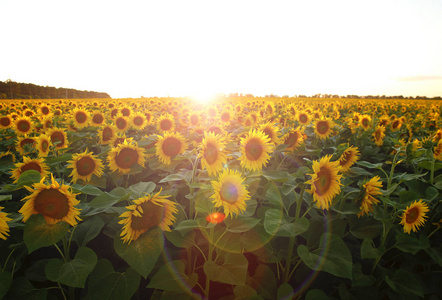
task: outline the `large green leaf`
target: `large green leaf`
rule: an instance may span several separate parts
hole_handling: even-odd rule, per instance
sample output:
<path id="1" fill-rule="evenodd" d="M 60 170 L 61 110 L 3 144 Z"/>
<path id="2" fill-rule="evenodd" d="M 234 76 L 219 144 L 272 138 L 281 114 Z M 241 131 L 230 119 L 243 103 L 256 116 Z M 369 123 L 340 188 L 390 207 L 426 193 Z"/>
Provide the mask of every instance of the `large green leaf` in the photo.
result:
<path id="1" fill-rule="evenodd" d="M 12 283 L 12 274 L 8 272 L 4 271 L 0 271 L 0 298 L 1 300 L 8 291 Z"/>
<path id="2" fill-rule="evenodd" d="M 274 271 L 266 264 L 260 264 L 256 267 L 255 274 L 251 277 L 247 277 L 247 284 L 256 290 L 263 298 L 267 299 L 271 299 L 276 293 L 277 282 Z"/>
<path id="3" fill-rule="evenodd" d="M 361 246 L 361 258 L 366 259 L 375 259 L 382 255 L 384 251 L 382 250 L 384 249 L 374 248 L 373 244 L 373 240 L 369 238 L 365 238 L 362 243 Z"/>
<path id="4" fill-rule="evenodd" d="M 7 294 L 8 299 L 16 299 L 39 300 L 47 300 L 48 289 L 39 289 L 33 286 L 31 282 L 27 278 L 23 277 L 16 277 L 13 281 L 11 286 Z"/>
<path id="5" fill-rule="evenodd" d="M 73 287 L 84 288 L 85 284 L 87 278 L 94 268 L 97 262 L 97 256 L 93 250 L 89 248 L 85 247 L 78 248 L 78 250 L 73 260 L 65 262 L 59 259 L 51 259 L 47 264 L 45 268 L 45 273 L 48 279 L 52 281 L 61 283 Z"/>
<path id="6" fill-rule="evenodd" d="M 294 292 L 293 288 L 290 284 L 286 283 L 284 283 L 278 287 L 277 294 L 277 299 L 292 299 L 294 294 Z"/>
<path id="7" fill-rule="evenodd" d="M 401 269 L 395 271 L 394 276 L 390 278 L 388 275 L 385 278 L 385 280 L 390 287 L 397 293 L 402 295 L 406 295 L 413 294 L 419 297 L 424 298 L 424 292 L 423 288 L 419 282 L 414 276 L 413 274 L 408 271 Z"/>
<path id="8" fill-rule="evenodd" d="M 97 216 L 92 216 L 79 224 L 75 229 L 73 237 L 73 240 L 77 242 L 80 247 L 84 247 L 87 243 L 95 238 L 100 232 L 104 225 L 105 224 L 103 220 Z"/>
<path id="9" fill-rule="evenodd" d="M 396 247 L 402 251 L 405 252 L 410 253 L 414 255 L 421 250 L 429 249 L 430 245 L 428 238 L 424 235 L 420 235 L 419 238 L 415 237 L 415 236 L 403 233 L 398 233 L 396 236 Z"/>
<path id="10" fill-rule="evenodd" d="M 350 233 L 357 238 L 362 239 L 369 238 L 373 239 L 379 235 L 382 231 L 382 223 L 378 221 L 371 218 L 357 218 L 355 217 L 350 219 Z"/>
<path id="11" fill-rule="evenodd" d="M 267 185 L 268 187 L 266 193 L 264 197 L 265 200 L 269 201 L 272 206 L 278 208 L 283 207 L 282 197 L 278 187 L 275 183 L 271 182 Z"/>
<path id="12" fill-rule="evenodd" d="M 227 227 L 227 231 L 238 233 L 245 232 L 251 229 L 255 226 L 260 222 L 260 219 L 248 217 L 239 217 L 235 218 L 229 218 L 225 219 L 224 223 L 225 223 Z"/>
<path id="13" fill-rule="evenodd" d="M 342 240 L 342 239 L 335 235 L 330 233 L 325 233 L 321 236 L 319 248 L 310 252 L 307 247 L 303 245 L 299 245 L 297 251 L 303 262 L 311 269 L 317 271 L 324 271 L 339 277 L 352 279 L 352 257 L 350 252 L 346 245 Z"/>
<path id="14" fill-rule="evenodd" d="M 81 193 L 89 195 L 97 196 L 101 194 L 102 192 L 101 190 L 94 186 L 90 184 L 83 185 L 77 184 L 72 184 L 71 186 L 73 189 L 75 193 Z"/>
<path id="15" fill-rule="evenodd" d="M 251 287 L 246 285 L 242 286 L 238 285 L 236 287 L 235 285 L 233 292 L 234 292 L 235 300 L 259 300 L 264 299 L 259 295 L 258 295 L 256 291 Z"/>
<path id="16" fill-rule="evenodd" d="M 41 178 L 41 173 L 35 170 L 27 170 L 21 174 L 17 182 L 17 188 L 20 188 L 24 186 L 30 186 L 35 183 L 40 182 Z"/>
<path id="17" fill-rule="evenodd" d="M 90 274 L 88 284 L 88 295 L 91 300 L 129 300 L 134 294 L 139 286 L 141 276 L 133 269 L 129 267 L 122 273 L 114 271 L 111 262 L 105 259 L 100 259 L 92 273 Z"/>
<path id="18" fill-rule="evenodd" d="M 264 223 L 264 227 L 268 234 L 275 235 L 275 236 L 292 237 L 303 233 L 308 230 L 309 226 L 309 220 L 305 218 L 301 218 L 292 223 L 287 222 L 283 211 L 279 209 L 268 209 L 265 213 Z"/>
<path id="19" fill-rule="evenodd" d="M 210 280 L 234 285 L 245 285 L 247 272 L 248 262 L 247 258 L 244 255 L 235 253 L 226 253 L 225 255 L 223 264 L 219 265 L 212 261 L 206 261 L 204 264 L 204 271 L 206 275 Z"/>
<path id="20" fill-rule="evenodd" d="M 47 224 L 43 216 L 41 215 L 32 215 L 27 221 L 24 228 L 23 238 L 29 252 L 30 253 L 40 248 L 52 245 L 56 243 L 64 237 L 68 231 L 70 226 L 69 224 L 63 221 L 59 222 L 55 224 Z"/>
<path id="21" fill-rule="evenodd" d="M 140 236 L 138 239 L 129 243 L 124 243 L 119 234 L 114 237 L 114 248 L 118 255 L 122 258 L 141 275 L 145 278 L 150 274 L 162 251 L 164 246 L 164 237 L 161 228 L 157 227 L 154 227 Z"/>
<path id="22" fill-rule="evenodd" d="M 153 192 L 156 186 L 156 184 L 152 182 L 140 182 L 133 185 L 131 185 L 128 189 L 128 191 L 131 192 L 131 198 L 136 199 L 147 196 Z"/>
<path id="23" fill-rule="evenodd" d="M 147 287 L 149 288 L 158 289 L 174 292 L 182 292 L 192 288 L 197 284 L 198 280 L 198 274 L 194 273 L 188 276 L 185 273 L 185 265 L 183 261 L 178 260 L 174 260 L 161 267 L 157 273 L 152 277 Z"/>

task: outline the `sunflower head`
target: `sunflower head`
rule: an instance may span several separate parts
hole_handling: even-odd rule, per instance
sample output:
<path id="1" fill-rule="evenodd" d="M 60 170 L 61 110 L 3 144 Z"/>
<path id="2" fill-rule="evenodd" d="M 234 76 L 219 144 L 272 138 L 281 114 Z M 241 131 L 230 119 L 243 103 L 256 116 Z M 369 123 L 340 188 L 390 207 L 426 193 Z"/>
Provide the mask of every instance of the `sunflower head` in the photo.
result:
<path id="1" fill-rule="evenodd" d="M 314 125 L 314 131 L 316 136 L 320 139 L 326 139 L 330 136 L 332 132 L 332 128 L 334 127 L 334 122 L 329 119 L 321 119 L 319 120 L 315 120 Z"/>
<path id="2" fill-rule="evenodd" d="M 403 213 L 400 224 L 403 225 L 404 233 L 410 234 L 411 230 L 416 233 L 419 227 L 424 225 L 427 217 L 426 213 L 430 211 L 427 204 L 421 200 L 418 201 L 415 201 L 408 206 Z"/>
<path id="3" fill-rule="evenodd" d="M 339 159 L 339 164 L 341 168 L 341 172 L 343 173 L 347 172 L 350 168 L 359 158 L 360 153 L 357 147 L 355 147 L 351 146 L 346 149 L 341 155 Z"/>
<path id="4" fill-rule="evenodd" d="M 360 211 L 357 215 L 361 217 L 368 214 L 368 213 L 373 211 L 373 205 L 379 203 L 379 199 L 378 201 L 374 196 L 382 195 L 381 189 L 382 187 L 382 183 L 379 176 L 375 176 L 363 185 L 363 196 L 362 200 L 360 204 Z"/>
<path id="5" fill-rule="evenodd" d="M 82 128 L 88 126 L 90 119 L 89 113 L 85 109 L 77 108 L 78 109 L 74 109 L 72 116 L 72 120 L 74 124 L 74 126 L 78 128 Z"/>
<path id="6" fill-rule="evenodd" d="M 66 133 L 63 129 L 54 127 L 54 128 L 49 129 L 47 133 L 46 133 L 50 138 L 52 143 L 55 147 L 57 149 L 67 148 L 68 146 L 67 134 Z"/>
<path id="7" fill-rule="evenodd" d="M 105 115 L 101 112 L 94 112 L 92 115 L 91 120 L 91 124 L 94 126 L 101 126 L 105 121 Z"/>
<path id="8" fill-rule="evenodd" d="M 15 167 L 13 168 L 11 178 L 14 179 L 13 183 L 17 183 L 19 178 L 22 173 L 28 170 L 34 170 L 40 173 L 42 179 L 43 178 L 44 179 L 49 174 L 48 169 L 49 169 L 47 165 L 45 163 L 43 158 L 32 159 L 26 156 L 23 156 L 23 161 L 24 162 L 15 164 Z"/>
<path id="9" fill-rule="evenodd" d="M 293 128 L 295 129 L 292 129 L 287 133 L 283 136 L 283 143 L 288 147 L 284 150 L 286 151 L 292 151 L 297 149 L 304 141 L 304 136 L 302 130 L 298 128 Z"/>
<path id="10" fill-rule="evenodd" d="M 72 169 L 70 176 L 74 183 L 80 179 L 86 182 L 91 180 L 92 175 L 99 177 L 103 174 L 103 165 L 100 159 L 98 159 L 91 151 L 90 153 L 86 148 L 85 152 L 72 155 L 72 160 L 66 162 L 70 164 L 66 167 Z"/>
<path id="11" fill-rule="evenodd" d="M 47 224 L 53 224 L 64 221 L 73 226 L 78 225 L 80 210 L 74 207 L 80 203 L 76 198 L 76 194 L 71 192 L 68 185 L 60 184 L 54 180 L 54 178 L 51 174 L 51 181 L 48 185 L 44 183 L 45 177 L 38 183 L 33 184 L 32 188 L 25 186 L 28 191 L 33 193 L 22 199 L 25 203 L 19 211 L 23 216 L 23 222 L 26 222 L 33 214 L 39 214 L 43 216 Z"/>
<path id="12" fill-rule="evenodd" d="M 124 242 L 128 242 L 129 244 L 133 241 L 138 239 L 140 235 L 146 232 L 152 228 L 158 226 L 164 231 L 171 231 L 170 227 L 176 220 L 175 215 L 178 211 L 176 207 L 176 203 L 166 199 L 171 196 L 160 196 L 160 192 L 134 200 L 134 204 L 126 207 L 127 211 L 121 214 L 119 224 L 123 224 L 123 228 L 120 235 Z"/>
<path id="13" fill-rule="evenodd" d="M 13 120 L 11 116 L 9 115 L 4 115 L 0 116 L 0 128 L 8 128 L 13 125 Z"/>
<path id="14" fill-rule="evenodd" d="M 34 128 L 34 125 L 30 117 L 24 116 L 20 117 L 18 117 L 15 119 L 13 127 L 17 135 L 23 135 L 28 134 L 32 132 Z"/>
<path id="15" fill-rule="evenodd" d="M 117 131 L 116 127 L 113 125 L 107 125 L 103 127 L 102 127 L 100 131 L 99 130 L 100 143 L 103 145 L 109 144 L 117 135 L 116 133 Z"/>
<path id="16" fill-rule="evenodd" d="M 167 113 L 163 114 L 157 119 L 157 130 L 162 133 L 175 131 L 175 119 L 171 114 Z"/>
<path id="17" fill-rule="evenodd" d="M 202 141 L 201 150 L 198 157 L 201 157 L 201 161 L 202 167 L 207 169 L 209 175 L 215 174 L 222 170 L 227 161 L 227 155 L 224 149 L 226 144 L 224 139 L 220 136 L 209 132 L 209 133 L 205 132 L 204 137 Z"/>
<path id="18" fill-rule="evenodd" d="M 383 144 L 383 140 L 385 136 L 385 130 L 386 130 L 384 126 L 380 125 L 378 125 L 375 130 L 373 134 L 373 139 L 375 143 L 377 146 L 381 146 Z"/>
<path id="19" fill-rule="evenodd" d="M 9 236 L 9 226 L 7 222 L 11 221 L 12 219 L 8 217 L 7 218 L 7 213 L 1 211 L 5 208 L 4 207 L 0 207 L 0 239 L 6 240 L 7 236 Z"/>
<path id="20" fill-rule="evenodd" d="M 113 126 L 114 125 L 118 132 L 123 133 L 125 133 L 128 129 L 130 125 L 130 121 L 128 117 L 124 116 L 120 113 L 118 114 L 117 114 L 113 120 L 114 122 Z"/>
<path id="21" fill-rule="evenodd" d="M 272 152 L 273 148 L 270 142 L 270 138 L 263 133 L 262 131 L 253 129 L 248 132 L 245 138 L 241 138 L 241 142 L 240 149 L 241 153 L 240 162 L 241 166 L 252 171 L 257 170 L 261 170 L 264 165 L 269 161 L 270 157 L 270 153 Z"/>
<path id="22" fill-rule="evenodd" d="M 164 164 L 169 165 L 172 159 L 178 155 L 183 153 L 187 148 L 187 144 L 183 136 L 179 133 L 170 133 L 166 132 L 163 136 L 159 136 L 156 145 L 156 154 L 161 162 Z"/>
<path id="23" fill-rule="evenodd" d="M 108 154 L 109 168 L 113 171 L 117 171 L 123 174 L 126 174 L 130 172 L 132 167 L 135 167 L 137 163 L 140 166 L 144 167 L 145 159 L 144 152 L 142 148 L 138 147 L 136 143 L 125 139 L 123 143 L 111 149 L 109 155 Z"/>
<path id="24" fill-rule="evenodd" d="M 259 129 L 269 138 L 270 138 L 270 142 L 276 145 L 279 144 L 280 140 L 278 136 L 279 129 L 278 127 L 273 125 L 269 122 L 268 123 L 261 125 Z"/>

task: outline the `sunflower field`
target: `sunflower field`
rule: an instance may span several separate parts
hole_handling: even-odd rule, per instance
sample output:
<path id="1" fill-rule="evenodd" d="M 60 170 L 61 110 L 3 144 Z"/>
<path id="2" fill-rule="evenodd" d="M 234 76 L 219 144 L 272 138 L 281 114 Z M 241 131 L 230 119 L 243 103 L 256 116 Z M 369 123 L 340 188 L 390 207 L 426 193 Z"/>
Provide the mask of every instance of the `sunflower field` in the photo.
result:
<path id="1" fill-rule="evenodd" d="M 187 98 L 4 100 L 0 103 L 0 299 L 283 299 L 442 299 L 442 120 L 442 103 L 434 100 L 382 99 L 333 99 L 260 97 L 223 97 L 204 105 Z"/>

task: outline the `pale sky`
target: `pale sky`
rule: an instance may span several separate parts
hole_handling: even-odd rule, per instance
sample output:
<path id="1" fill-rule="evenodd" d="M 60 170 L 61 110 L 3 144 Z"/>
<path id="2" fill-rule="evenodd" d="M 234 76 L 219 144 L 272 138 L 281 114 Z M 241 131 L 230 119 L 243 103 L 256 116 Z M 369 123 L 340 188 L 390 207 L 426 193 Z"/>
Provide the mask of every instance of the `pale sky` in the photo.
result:
<path id="1" fill-rule="evenodd" d="M 129 1 L 0 0 L 0 22 L 1 34 L 0 57 L 0 79 L 59 87 L 106 92 L 113 98 L 164 96 L 208 96 L 218 93 L 249 93 L 258 96 L 269 94 L 283 95 L 346 94 L 369 95 L 442 96 L 442 0 L 372 0 L 368 1 L 348 0 L 261 1 L 255 0 L 190 1 L 184 0 Z"/>

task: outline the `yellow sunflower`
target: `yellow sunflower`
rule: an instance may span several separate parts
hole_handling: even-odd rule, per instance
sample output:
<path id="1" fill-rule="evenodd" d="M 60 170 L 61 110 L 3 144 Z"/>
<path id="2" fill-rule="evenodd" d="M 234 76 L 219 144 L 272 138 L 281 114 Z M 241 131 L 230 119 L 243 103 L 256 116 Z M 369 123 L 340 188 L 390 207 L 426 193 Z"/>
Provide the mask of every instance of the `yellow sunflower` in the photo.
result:
<path id="1" fill-rule="evenodd" d="M 204 137 L 202 141 L 202 147 L 199 157 L 201 157 L 201 161 L 202 167 L 207 169 L 209 175 L 215 174 L 222 170 L 224 165 L 227 161 L 227 155 L 224 149 L 226 145 L 225 140 L 221 136 L 210 133 L 205 132 Z"/>
<path id="2" fill-rule="evenodd" d="M 309 114 L 306 112 L 302 111 L 298 113 L 297 118 L 298 121 L 300 125 L 304 125 L 305 126 L 309 124 L 310 124 L 311 118 Z"/>
<path id="3" fill-rule="evenodd" d="M 278 127 L 273 125 L 269 122 L 265 124 L 262 124 L 259 128 L 264 134 L 265 135 L 270 138 L 270 142 L 276 145 L 280 144 L 280 140 L 278 136 L 279 129 Z"/>
<path id="4" fill-rule="evenodd" d="M 105 145 L 109 144 L 117 135 L 116 132 L 117 130 L 115 126 L 113 125 L 107 125 L 103 127 L 102 127 L 100 131 L 99 132 L 100 144 Z"/>
<path id="5" fill-rule="evenodd" d="M 43 158 L 32 159 L 26 156 L 23 156 L 23 162 L 21 163 L 16 163 L 14 168 L 12 169 L 12 173 L 11 178 L 14 179 L 13 183 L 17 183 L 19 178 L 22 173 L 28 170 L 34 170 L 39 172 L 41 176 L 41 178 L 45 178 L 49 173 L 47 170 L 49 169 L 47 165 L 45 163 Z"/>
<path id="6" fill-rule="evenodd" d="M 332 127 L 334 127 L 334 124 L 332 120 L 328 119 L 323 119 L 319 120 L 315 120 L 314 123 L 314 131 L 316 136 L 320 139 L 326 139 L 331 135 L 332 131 Z"/>
<path id="7" fill-rule="evenodd" d="M 48 154 L 52 145 L 52 143 L 50 138 L 51 137 L 45 134 L 42 134 L 37 138 L 35 147 L 38 151 L 38 156 L 41 157 L 46 157 Z"/>
<path id="8" fill-rule="evenodd" d="M 266 136 L 263 132 L 258 130 L 253 129 L 243 138 L 241 138 L 240 150 L 241 152 L 240 162 L 241 166 L 249 170 L 261 170 L 264 165 L 269 161 L 270 157 L 269 152 L 270 154 L 272 150 L 272 146 L 270 143 L 270 138 Z"/>
<path id="9" fill-rule="evenodd" d="M 51 116 L 45 116 L 41 121 L 42 124 L 44 129 L 46 130 L 53 127 L 53 117 Z"/>
<path id="10" fill-rule="evenodd" d="M 158 118 L 157 123 L 157 130 L 162 133 L 170 132 L 174 132 L 175 130 L 175 119 L 171 114 L 167 113 L 165 113 Z"/>
<path id="11" fill-rule="evenodd" d="M 32 132 L 34 127 L 33 123 L 29 117 L 23 116 L 22 117 L 18 117 L 15 119 L 13 127 L 17 135 L 23 135 L 28 134 Z"/>
<path id="12" fill-rule="evenodd" d="M 105 121 L 105 117 L 103 113 L 101 112 L 94 112 L 92 115 L 91 120 L 91 124 L 94 126 L 99 126 L 103 125 Z"/>
<path id="13" fill-rule="evenodd" d="M 379 176 L 375 176 L 363 185 L 363 187 L 365 191 L 362 201 L 360 205 L 360 212 L 356 215 L 359 217 L 363 216 L 373 211 L 373 205 L 379 203 L 379 200 L 376 199 L 372 196 L 382 195 L 382 192 L 380 190 L 382 187 L 382 183 Z"/>
<path id="14" fill-rule="evenodd" d="M 384 126 L 380 125 L 378 125 L 375 130 L 373 134 L 373 140 L 374 140 L 376 145 L 379 146 L 383 145 L 383 140 L 385 136 L 385 132 L 386 130 Z"/>
<path id="15" fill-rule="evenodd" d="M 340 172 L 343 173 L 347 172 L 350 168 L 359 158 L 360 153 L 357 147 L 350 146 L 341 155 L 339 159 L 339 163 L 341 168 Z"/>
<path id="16" fill-rule="evenodd" d="M 50 115 L 51 111 L 50 108 L 51 107 L 45 104 L 42 104 L 39 108 L 39 110 L 42 115 L 46 116 Z"/>
<path id="17" fill-rule="evenodd" d="M 391 127 L 392 132 L 398 131 L 402 127 L 402 123 L 401 119 L 398 118 L 393 121 L 392 121 L 390 125 Z"/>
<path id="18" fill-rule="evenodd" d="M 130 125 L 130 121 L 128 117 L 124 116 L 120 113 L 114 118 L 114 124 L 113 124 L 118 132 L 123 133 L 125 133 L 128 129 Z"/>
<path id="19" fill-rule="evenodd" d="M 230 215 L 239 214 L 243 212 L 246 208 L 246 203 L 250 198 L 249 193 L 246 188 L 247 186 L 243 183 L 244 179 L 238 171 L 229 169 L 225 169 L 219 176 L 217 181 L 212 181 L 211 183 L 214 190 L 214 194 L 209 198 L 213 198 L 212 202 L 215 204 L 215 207 L 220 207 L 222 206 L 227 217 Z"/>
<path id="20" fill-rule="evenodd" d="M 25 203 L 19 211 L 23 216 L 23 222 L 26 222 L 33 214 L 39 214 L 43 216 L 47 224 L 53 224 L 64 221 L 73 226 L 77 225 L 78 221 L 82 220 L 79 218 L 80 210 L 74 207 L 80 203 L 76 198 L 76 195 L 69 190 L 69 186 L 64 184 L 60 185 L 56 180 L 55 182 L 53 175 L 51 175 L 51 183 L 47 185 L 44 183 L 45 177 L 38 183 L 33 184 L 32 188 L 25 186 L 26 189 L 33 194 L 24 197 L 22 201 L 26 201 Z"/>
<path id="21" fill-rule="evenodd" d="M 230 124 L 231 121 L 233 117 L 233 114 L 231 110 L 229 109 L 225 109 L 220 113 L 219 117 L 222 123 L 222 124 L 226 125 Z"/>
<path id="22" fill-rule="evenodd" d="M 93 174 L 99 177 L 103 174 L 103 165 L 100 159 L 91 152 L 88 152 L 87 149 L 83 153 L 73 154 L 72 160 L 66 161 L 70 164 L 66 167 L 72 169 L 71 175 L 69 175 L 74 183 L 80 179 L 86 182 L 90 181 Z"/>
<path id="23" fill-rule="evenodd" d="M 120 113 L 124 116 L 130 118 L 130 117 L 132 113 L 132 108 L 130 106 L 124 105 L 124 106 L 120 108 Z"/>
<path id="24" fill-rule="evenodd" d="M 109 168 L 113 171 L 118 171 L 121 173 L 125 174 L 130 172 L 131 168 L 137 164 L 144 167 L 145 159 L 143 149 L 137 146 L 136 143 L 126 140 L 121 144 L 116 147 L 111 149 L 108 156 Z"/>
<path id="25" fill-rule="evenodd" d="M 147 118 L 146 117 L 143 113 L 139 112 L 135 113 L 132 113 L 130 117 L 130 124 L 133 128 L 137 130 L 141 130 L 145 128 L 148 124 Z"/>
<path id="26" fill-rule="evenodd" d="M 190 114 L 188 118 L 189 124 L 191 126 L 199 126 L 201 123 L 201 118 L 200 113 L 194 112 Z"/>
<path id="27" fill-rule="evenodd" d="M 75 109 L 73 110 L 72 119 L 73 122 L 75 127 L 80 128 L 82 128 L 88 126 L 90 117 L 88 112 L 84 109 L 78 108 L 80 109 Z"/>
<path id="28" fill-rule="evenodd" d="M 166 132 L 163 136 L 158 136 L 158 140 L 156 144 L 156 154 L 161 162 L 167 165 L 171 163 L 171 161 L 176 155 L 183 154 L 187 148 L 187 144 L 183 136 L 179 133 L 170 133 Z"/>
<path id="29" fill-rule="evenodd" d="M 170 227 L 176 220 L 175 215 L 178 211 L 176 207 L 176 203 L 166 199 L 171 196 L 159 196 L 161 191 L 153 195 L 150 195 L 134 200 L 134 204 L 126 207 L 127 211 L 121 214 L 119 224 L 123 224 L 123 228 L 120 235 L 123 241 L 130 243 L 133 241 L 138 239 L 140 235 L 146 232 L 150 229 L 156 226 L 160 227 L 164 231 L 171 231 Z"/>
<path id="30" fill-rule="evenodd" d="M 0 128 L 8 128 L 13 125 L 13 120 L 11 116 L 9 115 L 2 115 L 4 116 L 0 116 Z"/>
<path id="31" fill-rule="evenodd" d="M 292 129 L 282 137 L 283 143 L 283 144 L 288 145 L 285 151 L 292 151 L 297 149 L 304 141 L 304 136 L 302 130 L 298 129 L 299 128 L 296 128 Z"/>
<path id="32" fill-rule="evenodd" d="M 313 194 L 313 200 L 319 208 L 328 210 L 331 203 L 333 199 L 336 195 L 340 193 L 340 187 L 341 185 L 340 180 L 342 176 L 338 174 L 340 170 L 339 161 L 331 162 L 330 163 L 331 155 L 328 155 L 321 158 L 320 161 L 313 161 L 313 165 L 312 167 L 314 174 L 309 174 L 312 178 L 308 181 L 306 183 L 311 185 L 311 188 L 309 192 Z"/>
<path id="33" fill-rule="evenodd" d="M 428 205 L 420 199 L 419 201 L 415 201 L 408 206 L 402 215 L 400 224 L 404 226 L 404 233 L 410 233 L 412 229 L 416 233 L 420 226 L 423 226 L 427 218 L 426 214 L 429 210 Z"/>
<path id="34" fill-rule="evenodd" d="M 50 137 L 52 143 L 55 147 L 57 149 L 67 148 L 68 146 L 67 134 L 66 133 L 63 129 L 54 127 L 54 128 L 49 129 L 46 134 Z"/>
<path id="35" fill-rule="evenodd" d="M 16 144 L 16 148 L 21 155 L 24 155 L 30 152 L 32 152 L 33 149 L 35 149 L 36 141 L 34 137 L 28 137 L 28 135 L 23 135 L 25 136 L 18 136 L 17 139 Z"/>
<path id="36" fill-rule="evenodd" d="M 12 220 L 11 218 L 7 217 L 7 213 L 1 211 L 5 208 L 4 207 L 0 207 L 0 239 L 6 240 L 9 235 L 9 225 L 6 223 Z"/>
<path id="37" fill-rule="evenodd" d="M 360 125 L 364 130 L 368 130 L 370 127 L 372 118 L 368 115 L 362 115 L 360 119 Z"/>

